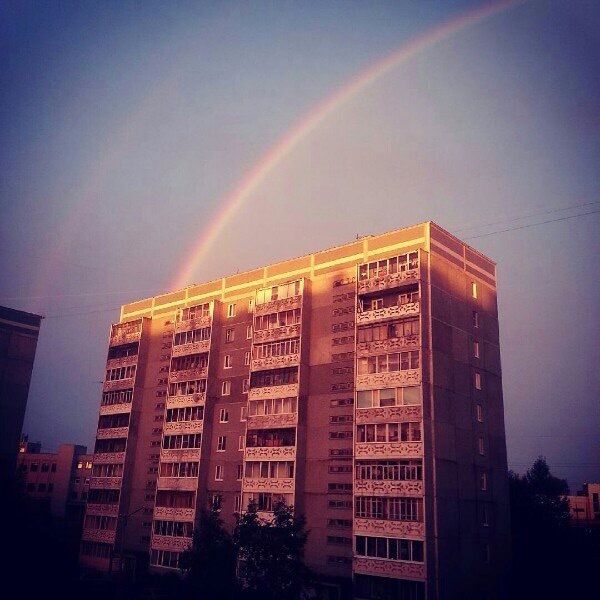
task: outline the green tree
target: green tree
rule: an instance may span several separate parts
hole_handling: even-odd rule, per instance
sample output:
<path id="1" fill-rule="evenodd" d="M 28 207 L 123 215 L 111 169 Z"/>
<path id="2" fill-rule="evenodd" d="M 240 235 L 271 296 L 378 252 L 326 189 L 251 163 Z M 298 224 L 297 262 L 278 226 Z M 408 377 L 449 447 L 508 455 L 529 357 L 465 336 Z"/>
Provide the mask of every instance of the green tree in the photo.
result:
<path id="1" fill-rule="evenodd" d="M 236 593 L 236 551 L 232 538 L 225 529 L 218 510 L 201 510 L 193 535 L 191 547 L 180 555 L 180 567 L 185 573 L 186 586 L 190 597 L 197 597 L 208 600 L 230 598 L 234 597 Z"/>
<path id="2" fill-rule="evenodd" d="M 283 500 L 274 504 L 273 517 L 269 520 L 263 520 L 259 518 L 256 504 L 251 501 L 245 513 L 239 516 L 235 536 L 235 543 L 239 550 L 238 574 L 243 583 L 245 596 L 250 599 L 273 600 L 284 598 L 291 600 L 299 600 L 306 597 L 312 586 L 312 574 L 303 561 L 303 553 L 308 534 L 305 530 L 305 518 L 294 515 L 293 507 L 287 505 Z"/>

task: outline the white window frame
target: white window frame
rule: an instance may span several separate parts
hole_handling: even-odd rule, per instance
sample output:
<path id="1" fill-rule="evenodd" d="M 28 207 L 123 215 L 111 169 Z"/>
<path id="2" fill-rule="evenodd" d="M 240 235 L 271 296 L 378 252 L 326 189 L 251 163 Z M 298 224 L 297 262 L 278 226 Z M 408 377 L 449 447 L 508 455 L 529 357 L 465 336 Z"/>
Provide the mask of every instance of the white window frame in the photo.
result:
<path id="1" fill-rule="evenodd" d="M 476 407 L 476 417 L 478 422 L 483 422 L 483 405 L 481 404 L 477 404 Z"/>
<path id="2" fill-rule="evenodd" d="M 226 436 L 218 436 L 217 445 L 217 452 L 225 452 L 226 450 Z"/>
<path id="3" fill-rule="evenodd" d="M 246 406 L 242 406 L 240 412 L 240 422 L 244 422 L 247 421 L 247 417 L 248 407 Z"/>
<path id="4" fill-rule="evenodd" d="M 227 423 L 229 420 L 228 410 L 225 408 L 221 408 L 220 411 L 219 422 L 222 423 Z"/>
<path id="5" fill-rule="evenodd" d="M 221 394 L 222 396 L 226 396 L 230 395 L 231 391 L 231 381 L 229 380 L 224 380 L 222 383 L 222 389 Z"/>
<path id="6" fill-rule="evenodd" d="M 232 367 L 232 356 L 228 354 L 224 356 L 224 369 L 231 369 Z"/>
<path id="7" fill-rule="evenodd" d="M 239 451 L 243 451 L 245 447 L 245 437 L 244 435 L 240 435 L 239 437 L 238 435 L 238 449 Z"/>
<path id="8" fill-rule="evenodd" d="M 243 475 L 244 469 L 243 463 L 237 465 L 237 480 L 240 481 L 243 479 Z"/>
<path id="9" fill-rule="evenodd" d="M 249 366 L 251 362 L 251 352 L 246 350 L 244 360 L 244 364 L 245 366 Z"/>
<path id="10" fill-rule="evenodd" d="M 471 295 L 473 299 L 477 299 L 478 297 L 478 286 L 477 282 L 473 281 L 471 283 Z"/>
<path id="11" fill-rule="evenodd" d="M 236 313 L 236 304 L 234 303 L 230 303 L 232 304 L 228 304 L 227 311 L 227 318 L 230 318 L 235 317 Z"/>
<path id="12" fill-rule="evenodd" d="M 246 339 L 252 339 L 253 332 L 252 331 L 252 325 L 247 325 L 246 330 Z"/>
<path id="13" fill-rule="evenodd" d="M 478 452 L 481 456 L 485 455 L 485 449 L 484 438 L 481 436 L 479 436 L 477 442 L 478 448 Z"/>
<path id="14" fill-rule="evenodd" d="M 247 394 L 249 390 L 250 386 L 250 380 L 247 378 L 242 381 L 242 393 Z"/>
<path id="15" fill-rule="evenodd" d="M 473 353 L 474 357 L 479 359 L 480 357 L 480 344 L 478 340 L 474 340 L 473 343 Z"/>
<path id="16" fill-rule="evenodd" d="M 482 382 L 481 373 L 475 371 L 474 376 L 474 385 L 475 389 L 480 390 L 482 390 Z"/>
<path id="17" fill-rule="evenodd" d="M 487 491 L 488 487 L 487 474 L 484 470 L 480 474 L 480 486 L 479 486 L 481 491 Z"/>
<path id="18" fill-rule="evenodd" d="M 219 464 L 215 466 L 215 481 L 223 481 L 223 477 L 224 473 L 223 465 Z"/>
<path id="19" fill-rule="evenodd" d="M 472 319 L 473 327 L 475 328 L 479 328 L 479 315 L 478 311 L 473 311 L 472 314 Z"/>
<path id="20" fill-rule="evenodd" d="M 227 328 L 225 334 L 225 341 L 228 342 L 233 342 L 235 338 L 234 328 Z"/>

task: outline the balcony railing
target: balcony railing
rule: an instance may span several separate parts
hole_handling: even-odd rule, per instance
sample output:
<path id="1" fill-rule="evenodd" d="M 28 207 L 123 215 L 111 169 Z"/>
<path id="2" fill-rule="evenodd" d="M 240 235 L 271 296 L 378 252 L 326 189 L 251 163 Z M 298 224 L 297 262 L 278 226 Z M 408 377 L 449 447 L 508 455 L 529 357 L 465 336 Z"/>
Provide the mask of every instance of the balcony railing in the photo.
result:
<path id="1" fill-rule="evenodd" d="M 151 545 L 152 549 L 183 551 L 189 548 L 193 538 L 185 537 L 179 537 L 167 536 L 153 535 Z"/>
<path id="2" fill-rule="evenodd" d="M 292 310 L 301 307 L 302 299 L 302 295 L 298 295 L 261 304 L 256 304 L 254 308 L 254 315 L 261 315 L 288 310 Z"/>
<path id="3" fill-rule="evenodd" d="M 395 457 L 422 457 L 423 451 L 422 442 L 374 442 L 370 443 L 355 443 L 355 458 L 372 458 Z"/>
<path id="4" fill-rule="evenodd" d="M 409 420 L 414 421 L 422 419 L 422 409 L 421 405 L 407 405 L 405 406 L 383 407 L 365 409 L 357 408 L 355 412 L 355 417 L 356 423 L 394 422 Z"/>
<path id="5" fill-rule="evenodd" d="M 397 537 L 424 537 L 425 533 L 425 526 L 423 522 L 413 521 L 397 521 L 389 520 L 360 518 L 354 517 L 354 534 L 364 534 L 387 535 Z"/>
<path id="6" fill-rule="evenodd" d="M 179 490 L 192 491 L 197 489 L 198 485 L 198 477 L 159 477 L 157 484 L 157 489 Z"/>
<path id="7" fill-rule="evenodd" d="M 172 346 L 172 356 L 177 357 L 190 354 L 194 354 L 206 352 L 210 351 L 210 345 L 211 341 L 210 339 L 204 340 L 177 345 Z"/>
<path id="8" fill-rule="evenodd" d="M 357 375 L 356 380 L 356 390 L 382 389 L 407 385 L 415 385 L 421 383 L 421 369 L 408 369 L 408 370 L 369 374 L 361 375 Z"/>
<path id="9" fill-rule="evenodd" d="M 399 578 L 404 578 L 416 580 L 424 580 L 426 575 L 425 565 L 422 563 L 417 563 L 365 557 L 354 557 L 354 573 L 379 575 L 384 577 Z"/>
<path id="10" fill-rule="evenodd" d="M 87 541 L 93 541 L 107 543 L 114 543 L 115 540 L 116 530 L 98 529 L 84 528 L 82 532 L 82 540 Z"/>
<path id="11" fill-rule="evenodd" d="M 112 428 L 106 428 L 98 429 L 96 437 L 98 439 L 123 438 L 128 437 L 129 427 L 114 427 Z"/>
<path id="12" fill-rule="evenodd" d="M 386 307 L 378 309 L 358 312 L 356 316 L 356 321 L 357 325 L 361 325 L 380 321 L 418 315 L 420 311 L 420 302 L 411 302 L 395 306 Z"/>
<path id="13" fill-rule="evenodd" d="M 247 447 L 245 450 L 245 460 L 256 459 L 276 459 L 281 458 L 290 459 L 294 459 L 296 455 L 296 446 L 282 446 L 280 447 Z"/>
<path id="14" fill-rule="evenodd" d="M 90 484 L 90 488 L 101 489 L 118 489 L 121 487 L 122 477 L 91 477 Z"/>
<path id="15" fill-rule="evenodd" d="M 195 508 L 189 508 L 161 507 L 155 506 L 154 511 L 154 519 L 171 520 L 182 520 L 193 521 L 195 514 Z"/>
<path id="16" fill-rule="evenodd" d="M 134 388 L 135 377 L 126 378 L 117 380 L 109 381 L 105 381 L 103 385 L 103 391 L 109 391 L 130 388 Z"/>
<path id="17" fill-rule="evenodd" d="M 253 343 L 259 343 L 297 337 L 301 336 L 301 324 L 298 323 L 293 325 L 283 326 L 271 329 L 266 329 L 254 331 L 253 336 Z"/>
<path id="18" fill-rule="evenodd" d="M 253 492 L 272 491 L 276 492 L 281 491 L 285 491 L 289 492 L 294 490 L 295 480 L 294 478 L 244 478 L 243 483 L 243 490 L 246 492 Z"/>
<path id="19" fill-rule="evenodd" d="M 402 337 L 368 342 L 358 342 L 356 348 L 357 356 L 359 357 L 376 354 L 395 352 L 403 350 L 412 350 L 419 349 L 420 345 L 420 336 L 417 334 Z"/>
<path id="20" fill-rule="evenodd" d="M 198 368 L 184 369 L 186 370 L 173 371 L 169 373 L 169 382 L 176 382 L 189 380 L 193 380 L 207 377 L 208 369 L 207 367 L 196 367 Z"/>
<path id="21" fill-rule="evenodd" d="M 204 420 L 200 420 L 198 421 L 191 421 L 169 422 L 164 423 L 163 428 L 163 435 L 172 434 L 201 433 L 203 429 Z"/>
<path id="22" fill-rule="evenodd" d="M 285 367 L 298 366 L 300 361 L 300 356 L 298 352 L 293 354 L 276 356 L 258 359 L 252 359 L 251 364 L 251 370 L 253 371 L 264 370 L 274 368 Z"/>
<path id="23" fill-rule="evenodd" d="M 203 328 L 211 325 L 212 321 L 212 315 L 205 315 L 207 316 L 200 317 L 179 321 L 175 323 L 175 332 L 180 332 Z"/>
<path id="24" fill-rule="evenodd" d="M 140 340 L 141 336 L 141 328 L 137 331 L 120 331 L 118 330 L 111 335 L 109 343 L 110 346 L 114 346 L 132 343 Z"/>
<path id="25" fill-rule="evenodd" d="M 138 354 L 135 355 L 125 356 L 120 358 L 108 359 L 106 365 L 106 369 L 111 369 L 133 365 L 138 363 Z"/>
<path id="26" fill-rule="evenodd" d="M 286 427 L 293 427 L 297 425 L 298 421 L 298 413 L 286 413 L 284 414 L 257 415 L 247 416 L 247 429 L 262 429 Z"/>
<path id="27" fill-rule="evenodd" d="M 293 383 L 291 384 L 277 385 L 271 386 L 250 388 L 248 394 L 249 400 L 276 398 L 297 397 L 299 392 L 299 383 Z"/>
<path id="28" fill-rule="evenodd" d="M 409 270 L 397 273 L 382 273 L 372 278 L 359 280 L 358 283 L 358 293 L 360 294 L 397 288 L 409 284 L 414 284 L 420 279 L 420 270 L 418 266 Z"/>
<path id="29" fill-rule="evenodd" d="M 111 516 L 118 516 L 118 504 L 110 504 L 90 503 L 88 502 L 86 506 L 86 514 L 90 515 Z"/>
<path id="30" fill-rule="evenodd" d="M 402 481 L 394 480 L 362 480 L 358 479 L 354 481 L 354 495 L 384 496 L 388 497 L 393 496 L 423 496 L 424 492 L 424 486 L 422 481 L 418 480 L 406 480 Z"/>
<path id="31" fill-rule="evenodd" d="M 174 461 L 177 462 L 199 460 L 201 456 L 201 448 L 186 448 L 182 449 L 162 449 L 160 453 L 160 458 L 162 462 Z"/>
<path id="32" fill-rule="evenodd" d="M 166 407 L 169 408 L 185 407 L 187 406 L 204 405 L 206 400 L 206 392 L 199 392 L 193 394 L 173 396 L 168 396 L 166 400 Z"/>
<path id="33" fill-rule="evenodd" d="M 108 464 L 123 463 L 125 459 L 125 452 L 102 452 L 100 453 L 95 453 L 93 456 L 93 464 Z"/>
<path id="34" fill-rule="evenodd" d="M 100 405 L 100 415 L 121 414 L 130 413 L 132 408 L 132 404 L 130 403 L 119 403 L 108 405 Z"/>

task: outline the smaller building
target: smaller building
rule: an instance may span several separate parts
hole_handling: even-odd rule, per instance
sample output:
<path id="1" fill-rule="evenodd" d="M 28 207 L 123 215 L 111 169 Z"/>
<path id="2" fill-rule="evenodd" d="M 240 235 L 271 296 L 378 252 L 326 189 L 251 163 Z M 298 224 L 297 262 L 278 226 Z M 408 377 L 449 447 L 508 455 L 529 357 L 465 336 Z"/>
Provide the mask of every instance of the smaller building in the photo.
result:
<path id="1" fill-rule="evenodd" d="M 92 467 L 92 454 L 87 454 L 87 447 L 73 444 L 60 444 L 56 453 L 41 453 L 41 444 L 28 442 L 26 438 L 21 441 L 17 461 L 17 479 L 21 488 L 26 495 L 48 509 L 52 517 L 77 522 L 82 520 L 90 482 Z"/>
<path id="2" fill-rule="evenodd" d="M 600 526 L 600 483 L 585 483 L 582 490 L 573 496 L 567 496 L 569 504 L 571 518 L 573 524 L 577 524 L 588 525 L 594 523 Z"/>

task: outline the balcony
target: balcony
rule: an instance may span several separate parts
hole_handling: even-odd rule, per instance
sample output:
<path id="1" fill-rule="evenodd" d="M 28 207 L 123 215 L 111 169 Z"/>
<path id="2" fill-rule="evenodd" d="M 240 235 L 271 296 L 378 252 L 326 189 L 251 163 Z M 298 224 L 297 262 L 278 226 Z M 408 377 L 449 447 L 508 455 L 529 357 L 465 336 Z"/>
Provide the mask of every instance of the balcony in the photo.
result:
<path id="1" fill-rule="evenodd" d="M 204 405 L 206 400 L 206 392 L 197 392 L 199 393 L 185 395 L 173 396 L 168 396 L 166 400 L 166 408 L 173 408 L 190 406 L 199 405 Z"/>
<path id="2" fill-rule="evenodd" d="M 127 344 L 139 341 L 141 337 L 141 321 L 138 329 L 117 329 L 113 328 L 113 332 L 111 334 L 109 344 L 111 346 L 115 346 Z"/>
<path id="3" fill-rule="evenodd" d="M 297 426 L 298 420 L 298 413 L 286 413 L 284 414 L 256 415 L 247 417 L 247 430 L 256 429 L 280 428 L 287 427 L 293 427 Z"/>
<path id="4" fill-rule="evenodd" d="M 177 357 L 190 354 L 195 354 L 199 353 L 208 352 L 210 349 L 211 339 L 194 342 L 190 342 L 185 344 L 176 345 L 172 347 L 172 357 Z"/>
<path id="5" fill-rule="evenodd" d="M 405 406 L 384 407 L 372 408 L 357 408 L 355 412 L 355 420 L 357 424 L 362 423 L 391 422 L 411 421 L 422 420 L 422 405 L 407 405 Z"/>
<path id="6" fill-rule="evenodd" d="M 159 477 L 157 484 L 157 489 L 176 490 L 193 491 L 198 488 L 198 477 Z"/>
<path id="7" fill-rule="evenodd" d="M 388 320 L 411 316 L 417 316 L 420 311 L 420 302 L 410 302 L 401 305 L 386 307 L 374 310 L 358 312 L 356 316 L 356 325 L 363 325 Z"/>
<path id="8" fill-rule="evenodd" d="M 118 517 L 118 504 L 105 504 L 87 503 L 86 508 L 86 514 L 89 515 L 111 516 Z"/>
<path id="9" fill-rule="evenodd" d="M 248 392 L 248 399 L 251 400 L 273 398 L 297 397 L 299 392 L 299 383 L 288 384 L 271 386 L 250 388 Z"/>
<path id="10" fill-rule="evenodd" d="M 245 460 L 258 459 L 258 460 L 265 459 L 263 460 L 276 459 L 295 459 L 296 455 L 296 447 L 294 446 L 266 447 L 263 446 L 259 447 L 247 447 L 245 450 Z"/>
<path id="11" fill-rule="evenodd" d="M 169 422 L 164 423 L 163 428 L 163 435 L 172 434 L 203 433 L 203 419 L 198 421 L 191 421 Z"/>
<path id="12" fill-rule="evenodd" d="M 175 333 L 180 332 L 203 328 L 211 325 L 212 321 L 212 315 L 205 315 L 207 316 L 200 317 L 179 321 L 175 323 Z"/>
<path id="13" fill-rule="evenodd" d="M 272 301 L 261 304 L 256 304 L 254 308 L 254 315 L 260 315 L 300 308 L 302 303 L 302 295 L 299 295 Z"/>
<path id="14" fill-rule="evenodd" d="M 91 477 L 90 484 L 90 488 L 101 489 L 120 489 L 121 485 L 122 479 L 121 477 Z"/>
<path id="15" fill-rule="evenodd" d="M 414 334 L 407 336 L 383 340 L 367 342 L 358 342 L 356 348 L 357 357 L 362 357 L 377 354 L 384 354 L 407 350 L 415 350 L 420 348 L 420 335 Z"/>
<path id="16" fill-rule="evenodd" d="M 110 381 L 105 381 L 103 385 L 103 390 L 104 392 L 117 390 L 129 388 L 133 388 L 135 381 L 135 377 L 130 377 L 132 378 L 127 378 Z"/>
<path id="17" fill-rule="evenodd" d="M 117 404 L 105 405 L 100 405 L 100 415 L 119 414 L 131 413 L 132 406 L 131 403 L 115 403 Z"/>
<path id="18" fill-rule="evenodd" d="M 409 458 L 422 456 L 423 452 L 422 442 L 373 442 L 369 443 L 356 443 L 354 447 L 356 458 L 373 458 L 404 457 Z"/>
<path id="19" fill-rule="evenodd" d="M 252 359 L 251 364 L 251 371 L 257 371 L 281 367 L 287 367 L 298 366 L 300 362 L 300 357 L 299 353 L 279 356 L 275 356 L 259 359 Z"/>
<path id="20" fill-rule="evenodd" d="M 198 368 L 184 369 L 186 370 L 174 371 L 169 373 L 169 383 L 175 382 L 205 378 L 207 377 L 208 369 L 207 367 L 196 367 Z"/>
<path id="21" fill-rule="evenodd" d="M 425 564 L 374 558 L 356 557 L 354 559 L 353 571 L 356 573 L 401 579 L 425 580 L 426 572 Z"/>
<path id="22" fill-rule="evenodd" d="M 423 522 L 415 521 L 401 521 L 377 519 L 371 519 L 354 517 L 354 533 L 360 535 L 381 535 L 389 537 L 425 537 L 425 526 Z"/>
<path id="23" fill-rule="evenodd" d="M 181 552 L 189 548 L 193 539 L 186 537 L 176 537 L 170 536 L 152 535 L 152 549 L 168 550 Z"/>
<path id="24" fill-rule="evenodd" d="M 94 529 L 84 528 L 82 532 L 82 541 L 90 541 L 108 543 L 114 544 L 115 540 L 116 530 L 98 529 Z"/>
<path id="25" fill-rule="evenodd" d="M 354 494 L 357 495 L 383 496 L 387 497 L 394 496 L 399 496 L 422 497 L 424 493 L 424 486 L 422 481 L 418 480 L 407 480 L 403 481 L 393 480 L 354 480 Z"/>
<path id="26" fill-rule="evenodd" d="M 153 518 L 157 520 L 159 519 L 168 520 L 180 520 L 193 521 L 195 516 L 195 508 L 189 508 L 161 507 L 155 506 Z"/>
<path id="27" fill-rule="evenodd" d="M 160 453 L 160 458 L 162 462 L 167 462 L 171 461 L 175 462 L 192 461 L 199 460 L 201 456 L 201 448 L 186 448 L 184 449 L 162 449 Z"/>
<path id="28" fill-rule="evenodd" d="M 356 376 L 356 390 L 382 389 L 394 387 L 399 387 L 407 385 L 416 385 L 421 383 L 421 369 L 409 369 L 405 370 L 382 373 L 375 373 Z"/>
<path id="29" fill-rule="evenodd" d="M 115 427 L 113 428 L 108 428 L 98 429 L 96 437 L 98 439 L 123 438 L 128 437 L 129 427 Z"/>
<path id="30" fill-rule="evenodd" d="M 295 484 L 295 478 L 244 478 L 243 483 L 243 491 L 246 492 L 293 492 Z"/>
<path id="31" fill-rule="evenodd" d="M 106 365 L 106 369 L 111 369 L 115 368 L 128 366 L 132 365 L 137 364 L 138 360 L 138 354 L 134 355 L 126 356 L 120 358 L 108 359 Z"/>
<path id="32" fill-rule="evenodd" d="M 104 452 L 102 453 L 95 453 L 93 457 L 93 464 L 108 464 L 123 463 L 125 459 L 125 452 Z"/>
<path id="33" fill-rule="evenodd" d="M 381 272 L 378 276 L 358 281 L 358 293 L 362 294 L 398 288 L 410 284 L 416 284 L 420 278 L 420 270 L 417 265 L 416 267 L 402 272 L 392 273 Z"/>
<path id="34" fill-rule="evenodd" d="M 253 333 L 253 343 L 261 343 L 271 341 L 275 341 L 290 338 L 299 337 L 301 334 L 301 324 L 298 323 L 293 325 L 283 326 L 271 329 L 266 329 L 255 331 Z"/>

